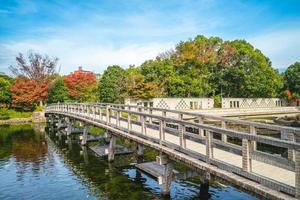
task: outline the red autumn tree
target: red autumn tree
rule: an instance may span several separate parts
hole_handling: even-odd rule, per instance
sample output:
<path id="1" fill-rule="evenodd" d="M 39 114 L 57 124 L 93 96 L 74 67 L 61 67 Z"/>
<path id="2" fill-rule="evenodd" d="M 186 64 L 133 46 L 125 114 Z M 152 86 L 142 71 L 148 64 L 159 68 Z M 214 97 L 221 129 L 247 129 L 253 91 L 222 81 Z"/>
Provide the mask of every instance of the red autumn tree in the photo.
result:
<path id="1" fill-rule="evenodd" d="M 17 107 L 28 108 L 26 109 L 31 108 L 39 103 L 40 102 L 44 102 L 48 95 L 47 89 L 48 91 L 48 84 L 46 83 L 39 83 L 35 80 L 31 80 L 27 78 L 21 77 L 23 78 L 18 78 L 15 83 L 11 88 L 12 96 L 12 100 L 13 106 Z"/>
<path id="2" fill-rule="evenodd" d="M 24 56 L 21 52 L 16 58 L 16 65 L 10 67 L 11 72 L 18 77 L 16 83 L 12 86 L 12 90 L 13 104 L 16 106 L 29 106 L 33 107 L 38 103 L 42 104 L 46 99 L 48 95 L 48 90 L 49 84 L 53 78 L 58 59 L 56 58 L 51 58 L 46 55 L 42 55 L 38 53 L 29 52 L 27 56 Z"/>
<path id="3" fill-rule="evenodd" d="M 64 77 L 64 82 L 67 87 L 69 96 L 74 100 L 78 102 L 90 102 L 97 101 L 98 99 L 98 93 L 97 91 L 98 85 L 97 81 L 96 76 L 93 72 L 87 71 L 82 70 L 80 66 L 79 70 L 77 70 L 72 73 L 71 74 Z"/>

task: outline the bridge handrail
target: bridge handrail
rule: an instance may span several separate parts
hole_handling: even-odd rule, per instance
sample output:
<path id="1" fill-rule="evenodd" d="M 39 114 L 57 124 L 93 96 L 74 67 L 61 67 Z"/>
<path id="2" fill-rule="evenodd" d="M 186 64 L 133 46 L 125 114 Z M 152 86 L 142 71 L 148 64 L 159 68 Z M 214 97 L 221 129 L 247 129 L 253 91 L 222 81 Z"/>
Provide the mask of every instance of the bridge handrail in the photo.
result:
<path id="1" fill-rule="evenodd" d="M 157 115 L 140 112 L 129 110 L 122 109 L 114 107 L 109 107 L 109 109 L 116 111 L 125 112 L 146 117 L 149 117 L 157 119 L 175 123 L 182 125 L 193 127 L 221 134 L 224 134 L 241 139 L 245 139 L 258 142 L 276 146 L 286 148 L 292 149 L 297 150 L 295 149 L 300 149 L 300 143 L 295 142 L 293 141 L 289 141 L 271 137 L 259 135 L 255 135 L 244 132 L 226 129 L 213 126 L 206 124 L 201 124 L 184 120 Z M 112 104 L 102 104 L 82 103 L 78 103 L 74 104 L 64 104 L 67 105 L 84 105 L 95 106 L 101 108 L 106 108 L 106 105 L 114 105 Z M 137 108 L 146 108 L 144 107 L 134 107 Z M 114 104 L 119 106 L 122 104 Z M 53 105 L 54 104 L 47 106 L 49 107 Z M 64 105 L 62 104 L 57 104 L 60 105 Z M 181 111 L 180 114 L 182 114 Z"/>
<path id="2" fill-rule="evenodd" d="M 177 114 L 181 114 L 194 117 L 200 117 L 210 119 L 219 120 L 221 121 L 235 123 L 243 125 L 254 126 L 257 128 L 263 128 L 271 130 L 281 131 L 285 131 L 287 133 L 291 133 L 300 134 L 300 128 L 286 126 L 280 125 L 276 125 L 263 123 L 250 121 L 242 120 L 238 119 L 234 119 L 226 117 L 216 116 L 209 114 L 194 113 L 192 112 L 175 110 L 167 109 L 153 107 L 149 107 L 130 105 L 122 104 L 102 103 L 71 103 L 74 104 L 97 105 L 108 106 L 124 107 L 148 110 L 166 112 Z M 57 105 L 55 104 L 50 104 L 53 105 Z"/>

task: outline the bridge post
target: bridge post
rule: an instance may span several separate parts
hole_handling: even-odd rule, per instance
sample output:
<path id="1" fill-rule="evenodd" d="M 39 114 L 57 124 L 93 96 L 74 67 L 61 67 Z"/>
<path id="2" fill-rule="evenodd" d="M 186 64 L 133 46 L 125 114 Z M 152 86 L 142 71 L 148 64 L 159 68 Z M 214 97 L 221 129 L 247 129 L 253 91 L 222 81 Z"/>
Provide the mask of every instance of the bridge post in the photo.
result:
<path id="1" fill-rule="evenodd" d="M 145 116 L 141 116 L 141 131 L 142 135 L 146 135 L 146 131 L 145 120 Z"/>
<path id="2" fill-rule="evenodd" d="M 213 158 L 213 146 L 212 148 L 213 133 L 211 131 L 207 130 L 205 131 L 206 133 L 206 157 L 207 163 L 210 163 L 210 159 Z"/>
<path id="3" fill-rule="evenodd" d="M 257 135 L 257 131 L 255 126 L 251 125 L 250 126 L 250 134 Z M 251 150 L 252 151 L 256 151 L 257 147 L 257 142 L 255 141 L 251 141 L 251 147 L 252 145 Z"/>
<path id="4" fill-rule="evenodd" d="M 165 125 L 164 127 L 165 123 L 165 120 L 160 120 L 159 131 L 159 141 L 161 146 L 162 144 L 165 139 Z"/>
<path id="5" fill-rule="evenodd" d="M 139 106 L 137 110 L 138 112 L 142 112 L 142 108 Z M 139 121 L 141 120 L 141 116 L 139 114 L 137 117 L 138 122 Z"/>
<path id="6" fill-rule="evenodd" d="M 129 132 L 130 132 L 132 128 L 131 119 L 131 113 L 128 113 L 127 120 L 127 128 Z"/>
<path id="7" fill-rule="evenodd" d="M 102 120 L 102 108 L 100 107 L 98 108 L 99 114 L 99 120 L 103 121 Z"/>
<path id="8" fill-rule="evenodd" d="M 117 115 L 116 124 L 119 128 L 121 125 L 120 117 L 121 113 L 120 111 L 117 111 Z"/>
<path id="9" fill-rule="evenodd" d="M 179 140 L 180 144 L 180 148 L 181 147 L 184 149 L 186 149 L 186 144 L 185 133 L 185 129 L 186 129 L 185 125 L 179 125 L 179 138 L 180 142 Z"/>
<path id="10" fill-rule="evenodd" d="M 252 163 L 250 155 L 251 149 L 251 141 L 250 141 L 246 139 L 242 139 L 242 170 L 248 172 L 250 172 L 252 169 Z"/>
<path id="11" fill-rule="evenodd" d="M 110 122 L 110 112 L 107 104 L 106 107 L 106 124 L 109 124 Z"/>
<path id="12" fill-rule="evenodd" d="M 153 113 L 152 109 L 150 107 L 149 109 L 149 114 L 152 115 Z M 149 117 L 149 123 L 152 124 L 152 117 Z"/>
<path id="13" fill-rule="evenodd" d="M 92 115 L 95 120 L 96 118 L 96 109 L 95 105 L 93 105 L 91 106 L 92 110 Z"/>
<path id="14" fill-rule="evenodd" d="M 114 161 L 115 153 L 116 138 L 115 136 L 111 134 L 109 145 L 108 152 L 108 162 L 112 162 Z"/>
<path id="15" fill-rule="evenodd" d="M 225 134 L 221 134 L 221 138 L 222 142 L 227 143 L 227 135 Z M 221 127 L 222 129 L 226 129 L 227 128 L 226 123 L 225 121 L 221 121 Z"/>
<path id="16" fill-rule="evenodd" d="M 203 121 L 203 117 L 198 117 L 198 122 L 199 124 L 203 124 L 204 122 Z M 204 135 L 204 130 L 199 128 L 199 135 L 203 137 Z"/>
<path id="17" fill-rule="evenodd" d="M 89 126 L 86 124 L 84 124 L 84 126 L 82 138 L 81 145 L 86 145 L 87 141 L 88 134 L 89 130 Z"/>
<path id="18" fill-rule="evenodd" d="M 295 149 L 295 191 L 296 189 L 295 193 L 295 197 L 298 199 L 300 199 L 300 149 Z M 300 136 L 299 134 L 295 134 L 294 137 L 295 142 L 300 143 Z"/>
<path id="19" fill-rule="evenodd" d="M 209 199 L 209 182 L 211 177 L 210 174 L 211 173 L 205 172 L 204 173 L 202 176 L 202 182 L 200 186 L 200 194 L 199 192 L 200 199 Z"/>
<path id="20" fill-rule="evenodd" d="M 282 130 L 281 133 L 281 139 L 283 139 L 294 142 L 295 140 L 295 135 L 292 133 L 287 132 L 286 130 Z M 288 160 L 293 161 L 295 161 L 295 150 L 293 149 L 288 149 Z"/>

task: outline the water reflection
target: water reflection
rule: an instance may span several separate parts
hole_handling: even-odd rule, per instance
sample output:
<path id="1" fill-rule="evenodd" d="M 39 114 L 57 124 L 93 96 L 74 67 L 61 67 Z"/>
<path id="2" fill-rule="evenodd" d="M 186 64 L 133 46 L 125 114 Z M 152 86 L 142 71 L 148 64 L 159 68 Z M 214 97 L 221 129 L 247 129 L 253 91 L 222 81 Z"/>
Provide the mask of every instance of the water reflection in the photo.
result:
<path id="1" fill-rule="evenodd" d="M 137 162 L 137 159 L 149 160 L 153 160 L 155 156 L 152 151 L 146 149 L 143 158 L 139 157 L 134 154 L 123 156 L 117 156 L 114 163 L 109 163 L 104 159 L 94 156 L 86 147 L 82 147 L 77 143 L 76 136 L 63 136 L 60 138 L 53 134 L 48 134 L 43 132 L 44 126 L 23 125 L 21 126 L 0 126 L 0 199 L 110 199 L 114 200 L 121 199 L 165 199 L 160 194 L 160 188 L 157 182 L 152 178 L 147 175 L 136 170 L 130 163 Z M 195 181 L 175 181 L 172 184 L 170 199 L 199 199 L 199 182 Z M 224 187 L 213 185 L 210 189 L 211 199 L 256 199 L 253 197 L 228 186 Z"/>

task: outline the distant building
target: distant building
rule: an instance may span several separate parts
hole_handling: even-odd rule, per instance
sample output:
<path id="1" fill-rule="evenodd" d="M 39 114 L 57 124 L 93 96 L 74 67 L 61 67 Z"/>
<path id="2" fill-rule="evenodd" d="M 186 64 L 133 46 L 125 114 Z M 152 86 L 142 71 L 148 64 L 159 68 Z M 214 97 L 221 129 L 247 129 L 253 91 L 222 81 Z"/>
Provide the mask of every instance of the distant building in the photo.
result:
<path id="1" fill-rule="evenodd" d="M 278 98 L 222 98 L 222 108 L 269 108 L 280 107 L 289 106 L 288 102 L 286 100 Z"/>
<path id="2" fill-rule="evenodd" d="M 126 98 L 125 100 L 125 104 L 128 105 L 138 105 L 148 107 L 152 107 L 165 109 L 180 110 L 193 110 L 210 109 L 214 107 L 214 100 L 211 98 L 155 98 L 144 100 L 146 99 L 133 100 L 135 99 Z"/>
<path id="3" fill-rule="evenodd" d="M 136 100 L 129 98 L 125 98 L 125 105 L 137 105 L 147 107 L 152 107 L 165 109 L 178 110 L 193 110 L 210 109 L 214 109 L 214 102 L 213 98 L 163 98 L 141 99 Z M 285 99 L 275 98 L 222 98 L 222 108 L 227 109 L 236 109 L 267 108 L 272 108 L 290 106 L 290 105 Z M 299 99 L 293 106 L 299 106 L 300 104 Z"/>

